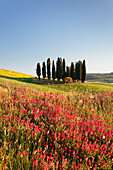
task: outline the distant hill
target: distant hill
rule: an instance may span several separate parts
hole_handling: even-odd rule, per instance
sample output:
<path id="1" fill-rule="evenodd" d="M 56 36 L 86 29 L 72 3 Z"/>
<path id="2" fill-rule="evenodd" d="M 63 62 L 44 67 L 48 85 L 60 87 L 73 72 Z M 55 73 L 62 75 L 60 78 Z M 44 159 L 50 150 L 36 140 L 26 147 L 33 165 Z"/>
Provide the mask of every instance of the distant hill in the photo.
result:
<path id="1" fill-rule="evenodd" d="M 0 69 L 0 75 L 1 77 L 6 76 L 16 78 L 32 78 L 35 77 L 27 74 L 26 74 L 15 71 L 4 69 Z"/>
<path id="2" fill-rule="evenodd" d="M 90 82 L 100 82 L 109 83 L 113 83 L 113 72 L 111 73 L 103 73 L 105 74 L 101 73 L 87 73 L 86 80 Z"/>

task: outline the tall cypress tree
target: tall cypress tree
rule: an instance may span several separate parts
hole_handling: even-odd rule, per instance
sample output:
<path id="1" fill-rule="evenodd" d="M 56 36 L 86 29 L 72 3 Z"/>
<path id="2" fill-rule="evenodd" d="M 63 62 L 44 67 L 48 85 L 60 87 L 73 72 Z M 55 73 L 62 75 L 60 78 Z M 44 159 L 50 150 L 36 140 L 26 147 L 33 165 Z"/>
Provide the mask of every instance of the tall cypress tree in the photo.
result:
<path id="1" fill-rule="evenodd" d="M 79 80 L 78 67 L 78 62 L 76 62 L 75 67 L 76 79 L 77 80 Z"/>
<path id="2" fill-rule="evenodd" d="M 63 59 L 63 77 L 62 77 L 64 81 L 65 76 L 66 78 L 65 66 L 65 59 Z"/>
<path id="3" fill-rule="evenodd" d="M 70 69 L 68 65 L 66 68 L 66 77 L 70 77 Z"/>
<path id="4" fill-rule="evenodd" d="M 55 72 L 55 66 L 54 61 L 53 59 L 52 66 L 52 75 L 53 81 L 54 81 L 56 77 Z"/>
<path id="5" fill-rule="evenodd" d="M 59 60 L 59 56 L 56 62 L 56 77 L 58 80 L 59 69 L 59 65 L 60 61 Z"/>
<path id="6" fill-rule="evenodd" d="M 47 76 L 49 80 L 51 76 L 50 75 L 50 58 L 48 58 L 47 61 Z"/>
<path id="7" fill-rule="evenodd" d="M 81 80 L 82 80 L 82 63 L 79 59 L 78 63 L 77 61 L 75 67 L 76 77 L 78 81 Z"/>
<path id="8" fill-rule="evenodd" d="M 62 80 L 63 74 L 63 67 L 62 58 L 60 58 L 58 57 L 56 64 L 56 75 L 58 80 L 60 81 L 61 78 Z"/>
<path id="9" fill-rule="evenodd" d="M 42 67 L 42 73 L 44 79 L 46 76 L 46 66 L 44 61 Z"/>
<path id="10" fill-rule="evenodd" d="M 41 70 L 40 63 L 37 64 L 36 72 L 39 78 L 40 81 Z"/>
<path id="11" fill-rule="evenodd" d="M 77 80 L 77 78 L 76 71 L 74 69 L 73 80 Z"/>
<path id="12" fill-rule="evenodd" d="M 86 69 L 85 60 L 83 60 L 82 69 L 82 82 L 83 84 L 86 79 Z"/>
<path id="13" fill-rule="evenodd" d="M 78 80 L 82 80 L 82 63 L 79 59 L 78 64 L 77 70 L 78 74 Z"/>
<path id="14" fill-rule="evenodd" d="M 74 65 L 72 61 L 70 71 L 70 75 L 74 81 Z"/>

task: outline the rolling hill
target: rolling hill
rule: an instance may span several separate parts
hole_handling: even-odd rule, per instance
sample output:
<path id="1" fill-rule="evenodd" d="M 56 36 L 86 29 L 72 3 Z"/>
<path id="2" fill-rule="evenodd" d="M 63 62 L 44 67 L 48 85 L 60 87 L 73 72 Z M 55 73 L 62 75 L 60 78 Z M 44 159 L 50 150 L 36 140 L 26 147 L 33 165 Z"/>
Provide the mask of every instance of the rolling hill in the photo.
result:
<path id="1" fill-rule="evenodd" d="M 113 83 L 113 73 L 103 73 L 105 74 L 99 73 L 95 73 L 97 74 L 92 73 L 88 73 L 86 77 L 87 81 L 94 82 L 100 82 L 109 83 Z"/>
<path id="2" fill-rule="evenodd" d="M 69 84 L 54 84 L 50 85 L 46 84 L 41 84 L 34 81 L 35 76 L 32 76 L 25 74 L 9 70 L 1 69 L 0 70 L 0 86 L 9 87 L 11 86 L 15 88 L 16 86 L 25 87 L 32 88 L 38 91 L 42 91 L 42 92 L 46 91 L 47 92 L 60 93 L 66 94 L 69 93 L 73 93 L 77 92 L 78 93 L 82 91 L 105 91 L 103 92 L 113 91 L 113 84 L 109 83 L 102 83 L 106 81 L 107 82 L 109 82 L 108 79 L 112 79 L 113 75 L 112 73 L 110 74 L 87 74 L 87 79 L 86 83 L 82 84 L 81 83 Z M 106 76 L 106 80 L 105 78 Z"/>

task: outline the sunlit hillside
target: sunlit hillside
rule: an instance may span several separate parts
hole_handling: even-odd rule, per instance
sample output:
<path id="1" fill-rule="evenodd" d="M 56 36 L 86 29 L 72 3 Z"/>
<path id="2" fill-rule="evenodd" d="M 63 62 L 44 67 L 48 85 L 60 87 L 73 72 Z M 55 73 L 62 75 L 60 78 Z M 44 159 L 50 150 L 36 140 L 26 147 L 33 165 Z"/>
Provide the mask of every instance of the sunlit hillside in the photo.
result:
<path id="1" fill-rule="evenodd" d="M 25 78 L 29 78 L 33 77 L 33 76 L 25 74 L 18 72 L 4 69 L 0 69 L 0 76 L 5 76 L 17 78 L 23 78 L 21 77 Z"/>
<path id="2" fill-rule="evenodd" d="M 83 90 L 88 91 L 102 91 L 106 92 L 113 91 L 113 84 L 108 83 L 96 82 L 92 82 L 86 81 L 85 83 L 81 84 L 82 83 L 68 84 L 60 84 L 62 85 L 56 84 L 49 85 L 47 84 L 40 84 L 39 82 L 35 82 L 34 79 L 36 77 L 34 77 L 30 75 L 25 74 L 9 70 L 1 69 L 0 70 L 0 83 L 1 85 L 5 84 L 13 86 L 19 85 L 21 87 L 29 87 L 34 89 L 38 91 L 42 91 L 51 92 L 51 91 L 57 93 L 69 93 L 82 92 Z"/>

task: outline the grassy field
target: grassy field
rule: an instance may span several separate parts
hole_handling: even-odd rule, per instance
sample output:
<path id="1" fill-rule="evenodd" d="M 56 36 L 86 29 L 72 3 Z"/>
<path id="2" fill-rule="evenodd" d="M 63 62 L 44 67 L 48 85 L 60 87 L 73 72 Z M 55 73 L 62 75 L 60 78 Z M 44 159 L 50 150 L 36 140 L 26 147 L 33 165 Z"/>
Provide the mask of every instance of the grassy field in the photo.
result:
<path id="1" fill-rule="evenodd" d="M 0 70 L 0 169 L 5 170 L 44 170 L 83 170 L 87 169 L 100 170 L 113 170 L 113 85 L 106 83 L 93 83 L 87 82 L 83 84 L 55 84 L 51 85 L 39 84 L 33 81 L 34 77 L 24 74 L 7 70 Z"/>
<path id="2" fill-rule="evenodd" d="M 113 84 L 108 83 L 104 83 L 100 82 L 99 83 L 93 82 L 87 82 L 84 84 L 63 84 L 59 85 L 59 84 L 50 85 L 40 84 L 33 81 L 33 80 L 35 77 L 25 74 L 20 73 L 18 72 L 7 70 L 0 69 L 0 84 L 6 86 L 4 85 L 8 84 L 6 85 L 11 84 L 11 86 L 16 86 L 17 83 L 20 87 L 27 87 L 32 88 L 39 91 L 43 91 L 50 92 L 52 89 L 52 92 L 65 93 L 70 93 L 86 91 L 92 92 L 93 91 L 102 91 L 106 92 L 113 91 Z"/>

